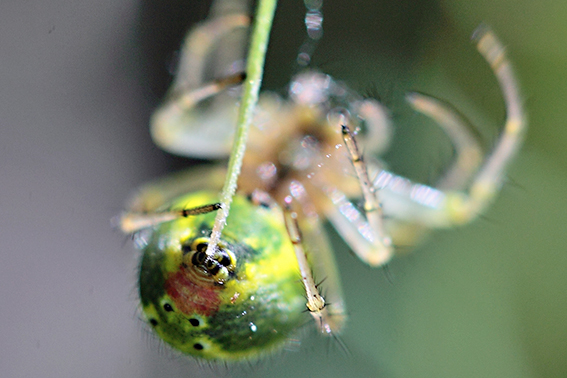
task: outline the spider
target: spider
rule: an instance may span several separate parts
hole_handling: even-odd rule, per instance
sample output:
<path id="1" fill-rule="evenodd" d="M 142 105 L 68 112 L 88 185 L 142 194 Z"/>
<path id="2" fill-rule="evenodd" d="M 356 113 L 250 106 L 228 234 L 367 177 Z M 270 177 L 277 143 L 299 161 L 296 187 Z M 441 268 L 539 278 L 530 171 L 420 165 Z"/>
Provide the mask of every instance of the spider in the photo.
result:
<path id="1" fill-rule="evenodd" d="M 184 171 L 141 187 L 130 200 L 127 211 L 119 218 L 122 231 L 135 234 L 135 244 L 143 251 L 139 279 L 140 306 L 149 324 L 162 339 L 180 352 L 210 360 L 238 360 L 256 357 L 282 347 L 303 325 L 308 312 L 322 335 L 339 335 L 346 321 L 346 309 L 331 246 L 321 225 L 327 220 L 363 262 L 375 268 L 387 264 L 399 246 L 414 246 L 431 230 L 468 224 L 486 210 L 502 186 L 505 170 L 520 148 L 526 126 L 518 86 L 503 47 L 491 30 L 483 26 L 474 33 L 475 45 L 492 69 L 502 89 L 507 115 L 502 134 L 491 153 L 485 154 L 456 110 L 431 97 L 413 92 L 405 98 L 414 109 L 433 119 L 452 141 L 456 159 L 434 186 L 416 183 L 387 170 L 378 158 L 388 147 L 392 132 L 387 110 L 376 100 L 363 98 L 346 85 L 321 72 L 307 70 L 292 78 L 286 99 L 272 93 L 262 93 L 249 138 L 235 198 L 221 238 L 212 255 L 206 254 L 226 170 L 223 163 L 215 163 Z M 170 152 L 191 157 L 214 159 L 229 156 L 239 83 L 243 80 L 238 63 L 242 60 L 249 17 L 239 11 L 229 12 L 217 9 L 189 33 L 183 45 L 179 70 L 168 96 L 151 120 L 151 133 L 156 144 Z M 323 277 L 325 282 L 317 282 L 314 277 Z"/>

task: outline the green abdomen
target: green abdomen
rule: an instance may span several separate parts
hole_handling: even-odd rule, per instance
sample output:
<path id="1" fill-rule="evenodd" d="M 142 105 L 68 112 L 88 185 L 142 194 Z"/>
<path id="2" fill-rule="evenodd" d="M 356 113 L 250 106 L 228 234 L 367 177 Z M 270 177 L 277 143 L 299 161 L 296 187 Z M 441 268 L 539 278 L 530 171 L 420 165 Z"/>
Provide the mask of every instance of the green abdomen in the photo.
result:
<path id="1" fill-rule="evenodd" d="M 294 335 L 300 326 L 306 322 L 304 291 L 301 285 L 296 259 L 283 222 L 283 216 L 280 209 L 257 206 L 244 197 L 237 195 L 234 200 L 221 242 L 221 248 L 214 260 L 206 261 L 202 250 L 206 245 L 216 213 L 211 213 L 177 220 L 159 225 L 147 238 L 140 269 L 140 295 L 142 308 L 148 321 L 163 340 L 184 353 L 208 359 L 233 360 L 256 357 L 284 345 L 287 339 Z M 215 202 L 216 195 L 206 192 L 198 192 L 179 198 L 172 204 L 172 208 L 187 208 Z M 227 272 L 221 281 L 219 270 Z"/>

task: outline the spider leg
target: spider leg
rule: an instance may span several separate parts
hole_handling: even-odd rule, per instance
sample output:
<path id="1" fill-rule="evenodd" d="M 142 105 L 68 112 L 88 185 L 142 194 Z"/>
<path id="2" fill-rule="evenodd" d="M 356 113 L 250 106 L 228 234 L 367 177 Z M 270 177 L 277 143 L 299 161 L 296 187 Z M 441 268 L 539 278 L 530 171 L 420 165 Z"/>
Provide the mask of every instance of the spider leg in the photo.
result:
<path id="1" fill-rule="evenodd" d="M 455 204 L 452 210 L 456 223 L 466 223 L 484 211 L 499 191 L 503 183 L 506 169 L 521 147 L 527 127 L 527 121 L 524 113 L 523 106 L 518 84 L 513 71 L 512 66 L 506 55 L 504 47 L 491 30 L 486 27 L 480 27 L 473 36 L 477 44 L 477 48 L 490 65 L 497 78 L 502 91 L 506 107 L 507 115 L 503 131 L 495 148 L 474 179 L 468 193 L 468 197 L 460 204 Z"/>
<path id="2" fill-rule="evenodd" d="M 352 193 L 345 193 L 333 186 L 318 185 L 332 204 L 326 211 L 326 215 L 335 228 L 358 256 L 369 265 L 376 266 L 386 263 L 392 255 L 392 245 L 413 245 L 430 229 L 451 227 L 468 223 L 483 213 L 500 189 L 506 169 L 520 148 L 526 127 L 526 122 L 516 80 L 502 45 L 488 28 L 480 28 L 474 35 L 478 50 L 491 66 L 502 90 L 507 111 L 507 117 L 503 132 L 494 150 L 484 162 L 477 162 L 475 157 L 481 149 L 466 129 L 465 123 L 454 111 L 429 97 L 414 94 L 407 97 L 414 108 L 436 120 L 451 139 L 457 152 L 457 161 L 436 187 L 420 184 L 382 169 L 373 163 L 367 163 L 362 160 L 353 135 L 348 129 L 343 132 L 363 195 L 364 211 L 360 211 L 348 198 Z M 368 177 L 376 177 L 371 182 Z"/>
<path id="3" fill-rule="evenodd" d="M 367 222 L 370 229 L 367 239 L 371 241 L 371 247 L 355 250 L 361 259 L 372 266 L 379 266 L 389 261 L 393 252 L 391 244 L 391 239 L 386 231 L 383 218 L 382 205 L 376 193 L 377 189 L 371 182 L 368 173 L 367 167 L 360 152 L 357 144 L 354 135 L 346 125 L 342 125 L 343 140 L 348 150 L 359 183 L 361 188 L 364 202 L 363 207 Z"/>
<path id="4" fill-rule="evenodd" d="M 126 211 L 113 219 L 112 223 L 126 233 L 132 233 L 147 227 L 153 226 L 163 222 L 173 220 L 183 216 L 198 215 L 199 209 L 207 211 L 209 205 L 193 209 L 183 209 L 175 210 L 164 208 L 164 205 L 168 203 L 173 199 L 183 194 L 197 190 L 201 190 L 205 188 L 222 188 L 226 172 L 225 167 L 208 165 L 185 170 L 151 182 L 144 185 L 135 192 L 128 201 Z"/>
<path id="5" fill-rule="evenodd" d="M 284 207 L 284 218 L 287 230 L 295 251 L 307 300 L 306 307 L 318 325 L 321 333 L 329 335 L 337 335 L 341 330 L 346 320 L 346 311 L 341 288 L 340 280 L 332 251 L 318 217 L 315 213 L 310 213 L 309 208 L 311 204 L 300 183 L 294 181 L 292 185 L 296 187 L 294 196 L 286 197 Z M 298 220 L 298 213 L 292 209 L 292 202 L 298 202 L 303 210 L 302 215 Z M 324 282 L 325 295 L 321 294 L 320 287 Z M 318 285 L 315 280 L 316 275 L 322 280 Z"/>
<path id="6" fill-rule="evenodd" d="M 377 101 L 372 99 L 368 99 L 355 103 L 355 107 L 357 116 L 363 119 L 366 123 L 367 134 L 363 140 L 366 151 L 374 155 L 379 156 L 383 154 L 391 143 L 392 133 L 392 127 L 390 117 L 386 108 Z"/>
<path id="7" fill-rule="evenodd" d="M 220 165 L 213 165 L 209 164 L 180 171 L 152 181 L 143 185 L 134 192 L 128 200 L 126 207 L 127 211 L 135 213 L 148 213 L 163 210 L 163 206 L 175 198 L 186 193 L 206 189 L 218 189 L 222 188 L 226 173 L 226 168 Z"/>
<path id="8" fill-rule="evenodd" d="M 483 153 L 480 145 L 470 130 L 466 122 L 454 109 L 438 100 L 431 97 L 417 93 L 411 93 L 406 96 L 406 99 L 415 110 L 435 120 L 450 139 L 455 149 L 456 155 L 453 164 L 436 185 L 438 189 L 462 190 L 477 171 L 482 161 Z"/>
<path id="9" fill-rule="evenodd" d="M 418 184 L 396 185 L 403 180 L 387 172 L 380 173 L 383 177 L 378 179 L 376 185 L 391 188 L 385 191 L 385 201 L 390 203 L 392 217 L 403 218 L 404 211 L 400 210 L 403 201 L 410 201 L 417 205 L 409 215 L 413 214 L 413 220 L 430 228 L 438 228 L 449 227 L 468 223 L 483 213 L 493 200 L 503 184 L 506 170 L 521 146 L 527 126 L 518 85 L 509 60 L 506 55 L 504 47 L 491 30 L 483 26 L 474 33 L 473 38 L 476 42 L 478 50 L 490 65 L 498 81 L 503 94 L 507 115 L 503 131 L 493 151 L 486 159 L 472 178 L 472 182 L 461 189 L 454 183 L 446 190 L 439 192 L 444 187 L 432 188 Z M 439 116 L 433 114 L 438 111 L 424 111 L 435 119 Z M 389 191 L 397 200 L 388 195 Z M 419 99 L 412 102 L 418 105 Z M 468 169 L 467 176 L 473 169 Z M 429 98 L 429 105 L 433 104 Z M 445 129 L 446 125 L 440 124 Z M 421 106 L 420 111 L 425 107 Z"/>
<path id="10" fill-rule="evenodd" d="M 369 265 L 374 266 L 379 266 L 388 262 L 391 257 L 391 251 L 388 249 L 382 249 L 383 253 L 377 252 L 374 243 L 374 238 L 372 229 L 364 215 L 348 198 L 344 193 L 334 186 L 325 186 L 323 190 L 326 196 L 330 201 L 333 206 L 329 206 L 326 212 L 326 216 L 338 233 L 352 249 L 355 254 L 363 261 Z"/>
<path id="11" fill-rule="evenodd" d="M 246 44 L 246 32 L 250 19 L 245 13 L 234 13 L 222 14 L 211 14 L 210 19 L 197 26 L 187 35 L 182 48 L 178 72 L 166 101 L 153 115 L 150 122 L 152 137 L 156 144 L 167 151 L 181 155 L 208 158 L 227 156 L 231 146 L 237 99 L 228 96 L 216 96 L 231 86 L 238 84 L 243 80 L 243 76 L 239 73 L 242 69 L 234 66 L 234 62 L 242 61 Z M 214 81 L 206 80 L 207 74 L 211 75 L 211 70 L 214 77 L 225 77 L 225 79 Z M 215 96 L 214 101 L 206 106 L 202 105 L 202 101 Z"/>
<path id="12" fill-rule="evenodd" d="M 446 176 L 441 182 L 450 187 L 446 189 L 442 186 L 436 188 L 414 183 L 407 179 L 383 170 L 381 170 L 372 184 L 379 189 L 384 205 L 384 212 L 387 217 L 392 218 L 391 224 L 410 222 L 425 228 L 445 228 L 468 223 L 484 212 L 502 186 L 506 169 L 520 148 L 527 126 L 517 82 L 504 48 L 492 31 L 485 27 L 481 27 L 475 33 L 473 37 L 477 43 L 477 49 L 491 66 L 502 90 L 507 111 L 507 115 L 503 131 L 494 149 L 471 178 L 466 181 L 472 181 L 463 188 L 456 182 L 449 183 Z M 421 111 L 437 120 L 443 129 L 448 130 L 448 115 L 441 115 L 443 111 L 432 99 L 423 97 L 409 97 L 412 104 Z M 463 172 L 463 176 L 469 176 L 473 169 L 469 168 Z M 467 148 L 456 146 L 457 150 L 461 150 L 461 156 Z M 457 146 L 456 136 L 452 138 Z M 459 131 L 460 138 L 465 134 Z"/>
<path id="13" fill-rule="evenodd" d="M 221 203 L 214 203 L 192 208 L 148 213 L 133 213 L 131 212 L 122 214 L 118 220 L 118 224 L 122 232 L 128 234 L 136 232 L 146 228 L 158 225 L 164 222 L 167 222 L 184 217 L 194 216 L 209 213 L 217 210 L 221 208 Z"/>

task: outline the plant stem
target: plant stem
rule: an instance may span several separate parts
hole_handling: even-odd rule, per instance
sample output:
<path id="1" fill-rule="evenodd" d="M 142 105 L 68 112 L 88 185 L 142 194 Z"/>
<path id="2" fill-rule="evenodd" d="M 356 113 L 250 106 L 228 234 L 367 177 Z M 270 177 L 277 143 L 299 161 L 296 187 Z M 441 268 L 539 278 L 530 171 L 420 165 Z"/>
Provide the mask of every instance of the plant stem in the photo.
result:
<path id="1" fill-rule="evenodd" d="M 206 253 L 209 257 L 213 255 L 229 214 L 230 206 L 237 187 L 237 182 L 241 169 L 243 157 L 246 149 L 246 144 L 249 128 L 253 118 L 254 110 L 258 100 L 269 37 L 273 21 L 277 0 L 260 0 L 257 9 L 252 32 L 249 52 L 247 59 L 246 74 L 238 117 L 236 134 L 229 161 L 227 174 L 221 196 L 221 201 L 222 208 L 218 210 Z"/>

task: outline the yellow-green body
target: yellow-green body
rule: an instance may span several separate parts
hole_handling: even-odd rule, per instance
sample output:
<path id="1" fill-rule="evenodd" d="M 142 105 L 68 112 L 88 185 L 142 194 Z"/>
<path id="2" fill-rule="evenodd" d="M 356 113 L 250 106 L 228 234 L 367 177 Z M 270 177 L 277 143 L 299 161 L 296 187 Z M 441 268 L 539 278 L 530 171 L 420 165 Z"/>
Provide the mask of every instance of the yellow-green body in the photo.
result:
<path id="1" fill-rule="evenodd" d="M 236 360 L 246 358 L 253 358 L 282 346 L 306 322 L 304 290 L 301 285 L 297 262 L 283 222 L 283 215 L 280 207 L 255 204 L 245 196 L 237 195 L 234 199 L 227 225 L 223 231 L 220 245 L 233 255 L 232 273 L 224 280 L 215 280 L 207 271 L 191 264 L 190 256 L 197 252 L 187 252 L 209 237 L 215 216 L 215 212 L 180 219 L 160 224 L 146 234 L 139 237 L 144 240 L 142 260 L 140 270 L 140 295 L 142 309 L 148 321 L 160 337 L 172 346 L 184 353 L 208 359 Z M 217 193 L 204 191 L 189 194 L 176 199 L 171 204 L 171 208 L 188 208 L 218 201 Z"/>

